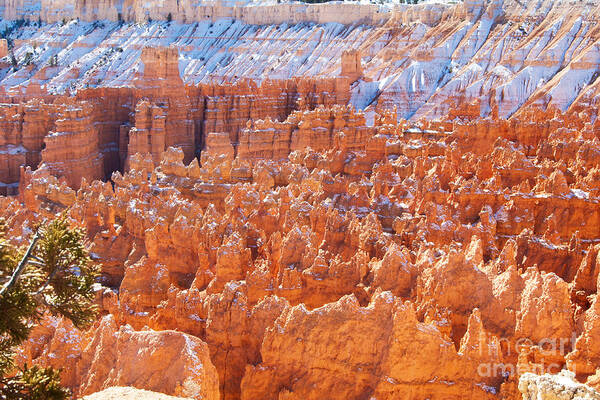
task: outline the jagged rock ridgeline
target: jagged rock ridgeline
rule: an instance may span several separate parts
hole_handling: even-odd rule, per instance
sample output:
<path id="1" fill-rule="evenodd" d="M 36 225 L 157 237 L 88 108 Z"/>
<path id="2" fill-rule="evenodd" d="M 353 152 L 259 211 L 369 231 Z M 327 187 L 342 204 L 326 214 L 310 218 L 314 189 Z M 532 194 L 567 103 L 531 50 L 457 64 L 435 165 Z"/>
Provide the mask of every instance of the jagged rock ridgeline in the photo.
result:
<path id="1" fill-rule="evenodd" d="M 67 357 L 70 361 L 69 372 L 61 376 L 64 385 L 77 385 L 80 389 L 77 395 L 85 395 L 97 392 L 108 387 L 121 386 L 143 387 L 152 391 L 169 393 L 187 398 L 200 399 L 218 399 L 219 389 L 217 372 L 210 360 L 207 344 L 196 337 L 179 332 L 164 330 L 159 332 L 150 330 L 133 331 L 130 327 L 116 325 L 113 316 L 107 316 L 101 319 L 92 330 L 84 334 L 75 329 L 71 323 L 48 316 L 43 321 L 43 325 L 35 328 L 28 343 L 18 357 L 20 362 L 30 363 L 33 358 L 60 369 L 63 361 L 56 356 Z M 102 398 L 97 395 L 90 398 Z"/>

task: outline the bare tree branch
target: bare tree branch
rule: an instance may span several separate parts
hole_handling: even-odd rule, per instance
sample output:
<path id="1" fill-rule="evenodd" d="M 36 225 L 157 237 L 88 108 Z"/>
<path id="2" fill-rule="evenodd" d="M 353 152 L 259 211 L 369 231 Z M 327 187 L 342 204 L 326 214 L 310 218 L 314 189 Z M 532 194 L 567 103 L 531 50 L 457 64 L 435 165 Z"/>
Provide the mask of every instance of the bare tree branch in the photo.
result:
<path id="1" fill-rule="evenodd" d="M 0 296 L 4 296 L 16 283 L 19 277 L 22 273 L 34 249 L 37 242 L 40 238 L 39 231 L 35 233 L 35 234 L 26 252 L 13 273 L 10 279 L 4 286 L 0 291 Z"/>
<path id="2" fill-rule="evenodd" d="M 56 268 L 54 268 L 54 269 L 48 277 L 46 281 L 33 295 L 33 296 L 37 296 L 41 294 L 43 291 L 43 290 L 47 288 L 53 278 L 56 274 L 59 269 L 58 267 Z"/>

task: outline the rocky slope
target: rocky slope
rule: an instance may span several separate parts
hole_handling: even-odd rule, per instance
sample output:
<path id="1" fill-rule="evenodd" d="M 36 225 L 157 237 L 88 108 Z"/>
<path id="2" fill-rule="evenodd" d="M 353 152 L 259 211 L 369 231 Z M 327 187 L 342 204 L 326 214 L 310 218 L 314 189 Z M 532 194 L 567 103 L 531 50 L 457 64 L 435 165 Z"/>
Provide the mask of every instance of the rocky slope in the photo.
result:
<path id="1" fill-rule="evenodd" d="M 30 22 L 2 20 L 5 36 L 12 45 L 0 67 L 0 175 L 4 192 L 18 196 L 0 198 L 1 211 L 16 242 L 25 243 L 35 222 L 64 212 L 87 229 L 93 258 L 103 266 L 96 299 L 102 313 L 93 328 L 85 333 L 50 315 L 20 352 L 18 361 L 63 367 L 62 381 L 80 397 L 114 386 L 131 386 L 177 396 L 214 399 L 504 399 L 533 398 L 548 385 L 531 376 L 569 370 L 588 394 L 600 386 L 598 267 L 600 212 L 600 137 L 595 105 L 597 78 L 595 4 L 554 0 L 523 4 L 512 0 L 407 6 L 266 4 L 212 4 L 204 17 L 188 2 L 143 3 L 100 2 L 94 10 L 77 1 L 70 9 L 60 2 L 12 1 L 4 6 L 4 18 L 19 18 L 23 10 L 34 10 Z M 57 9 L 78 20 L 55 22 Z M 297 7 L 306 7 L 300 22 L 288 14 Z M 259 12 L 272 23 L 256 25 Z M 174 22 L 144 20 L 165 18 L 168 9 Z M 335 21 L 347 10 L 348 21 Z M 122 9 L 121 20 L 109 12 Z"/>

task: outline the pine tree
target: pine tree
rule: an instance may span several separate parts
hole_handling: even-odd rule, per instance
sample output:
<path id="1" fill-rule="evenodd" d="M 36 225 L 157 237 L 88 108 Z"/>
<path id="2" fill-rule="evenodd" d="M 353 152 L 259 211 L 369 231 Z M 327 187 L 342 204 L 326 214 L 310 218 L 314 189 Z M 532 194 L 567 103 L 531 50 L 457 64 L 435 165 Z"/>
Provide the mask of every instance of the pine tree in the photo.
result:
<path id="1" fill-rule="evenodd" d="M 45 312 L 70 319 L 77 328 L 85 329 L 94 319 L 97 311 L 94 302 L 93 285 L 98 274 L 98 266 L 91 262 L 86 247 L 84 230 L 79 228 L 71 228 L 65 215 L 39 227 L 26 249 L 17 249 L 5 239 L 5 224 L 0 220 L 0 399 L 62 400 L 69 396 L 69 391 L 60 386 L 59 372 L 51 368 L 41 368 L 37 366 L 16 368 L 13 362 L 14 348 L 26 340 L 31 330 L 41 319 Z"/>
<path id="2" fill-rule="evenodd" d="M 11 49 L 10 56 L 12 66 L 16 68 L 18 66 L 18 62 L 15 57 L 14 52 L 13 53 Z"/>

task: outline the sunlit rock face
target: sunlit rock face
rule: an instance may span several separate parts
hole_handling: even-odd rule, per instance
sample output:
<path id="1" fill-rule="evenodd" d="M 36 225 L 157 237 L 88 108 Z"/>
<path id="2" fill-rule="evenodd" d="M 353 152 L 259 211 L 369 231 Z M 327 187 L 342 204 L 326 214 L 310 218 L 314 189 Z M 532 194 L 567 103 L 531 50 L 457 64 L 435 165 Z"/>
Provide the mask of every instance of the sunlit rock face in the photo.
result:
<path id="1" fill-rule="evenodd" d="M 147 390 L 132 388 L 134 387 L 112 387 L 82 398 L 85 400 L 181 400 L 185 398 L 171 396 L 156 392 L 152 392 Z"/>
<path id="2" fill-rule="evenodd" d="M 78 396 L 108 396 L 137 389 L 194 399 L 513 399 L 596 398 L 600 383 L 599 317 L 600 133 L 597 121 L 598 53 L 596 46 L 598 5 L 556 0 L 533 2 L 468 0 L 457 4 L 248 4 L 134 1 L 77 2 L 13 0 L 2 3 L 6 44 L 0 43 L 0 194 L 0 215 L 7 219 L 10 235 L 17 244 L 26 244 L 38 222 L 65 211 L 74 224 L 86 227 L 92 258 L 103 266 L 96 290 L 99 318 L 89 331 L 78 331 L 68 321 L 47 316 L 20 351 L 16 362 L 62 367 L 62 382 Z"/>

